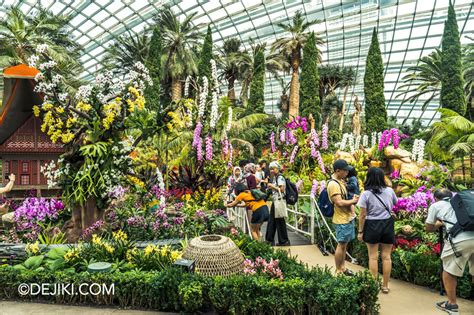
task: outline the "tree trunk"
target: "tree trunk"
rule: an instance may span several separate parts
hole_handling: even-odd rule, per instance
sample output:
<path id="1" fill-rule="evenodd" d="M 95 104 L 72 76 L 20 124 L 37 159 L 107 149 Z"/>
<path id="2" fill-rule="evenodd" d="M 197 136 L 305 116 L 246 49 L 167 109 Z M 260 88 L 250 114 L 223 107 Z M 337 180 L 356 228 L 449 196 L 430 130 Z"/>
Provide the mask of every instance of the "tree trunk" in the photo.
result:
<path id="1" fill-rule="evenodd" d="M 345 117 L 346 107 L 346 100 L 349 87 L 349 85 L 346 85 L 343 98 L 343 101 L 341 115 L 339 126 L 339 130 L 341 131 L 343 130 L 343 126 Z"/>
<path id="2" fill-rule="evenodd" d="M 171 87 L 172 97 L 172 101 L 178 102 L 182 97 L 181 90 L 181 82 L 177 79 L 173 78 L 172 80 Z"/>
<path id="3" fill-rule="evenodd" d="M 235 78 L 234 76 L 230 76 L 228 79 L 228 91 L 227 95 L 232 104 L 235 105 L 236 101 L 235 89 L 234 88 Z"/>
<path id="4" fill-rule="evenodd" d="M 300 90 L 299 78 L 298 67 L 293 67 L 291 82 L 290 87 L 290 96 L 289 113 L 290 119 L 299 116 L 299 88 Z"/>
<path id="5" fill-rule="evenodd" d="M 86 201 L 85 205 L 81 205 L 77 204 L 72 208 L 72 215 L 73 227 L 66 232 L 67 238 L 69 242 L 76 242 L 80 237 L 85 229 L 91 226 L 96 222 L 103 219 L 103 211 L 101 211 L 97 208 L 96 199 L 91 197 Z"/>
<path id="6" fill-rule="evenodd" d="M 242 106 L 245 108 L 247 107 L 248 101 L 248 93 L 250 84 L 249 81 L 245 80 L 242 83 L 241 98 L 242 102 Z"/>

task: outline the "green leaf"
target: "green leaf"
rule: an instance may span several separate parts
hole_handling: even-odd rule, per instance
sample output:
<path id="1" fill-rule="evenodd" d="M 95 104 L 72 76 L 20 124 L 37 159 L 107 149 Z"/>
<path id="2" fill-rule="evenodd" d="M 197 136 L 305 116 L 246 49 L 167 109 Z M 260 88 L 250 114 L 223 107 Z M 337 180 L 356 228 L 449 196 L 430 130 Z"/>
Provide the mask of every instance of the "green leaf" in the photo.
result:
<path id="1" fill-rule="evenodd" d="M 23 263 L 26 268 L 29 269 L 35 269 L 39 267 L 43 261 L 44 257 L 44 255 L 39 255 L 37 256 L 33 256 L 29 258 Z"/>

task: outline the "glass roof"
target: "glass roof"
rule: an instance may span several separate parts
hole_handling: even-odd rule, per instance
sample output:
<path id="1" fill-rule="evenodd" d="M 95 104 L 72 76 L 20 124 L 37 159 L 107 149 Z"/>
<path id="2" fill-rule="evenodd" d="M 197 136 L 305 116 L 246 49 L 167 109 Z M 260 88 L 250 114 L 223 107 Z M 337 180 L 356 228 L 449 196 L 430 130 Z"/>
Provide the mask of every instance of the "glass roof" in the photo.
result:
<path id="1" fill-rule="evenodd" d="M 128 31 L 140 32 L 153 23 L 152 18 L 164 4 L 168 4 L 176 14 L 183 15 L 198 12 L 193 22 L 204 34 L 209 22 L 212 28 L 215 47 L 221 46 L 224 39 L 238 35 L 246 48 L 250 50 L 250 38 L 257 43 L 271 43 L 276 39 L 284 35 L 276 24 L 283 22 L 288 22 L 297 10 L 301 10 L 309 20 L 318 19 L 322 22 L 310 28 L 325 40 L 325 45 L 321 48 L 324 64 L 352 65 L 356 68 L 357 82 L 348 96 L 348 113 L 352 112 L 352 100 L 356 94 L 363 103 L 363 80 L 366 56 L 370 43 L 373 26 L 378 27 L 380 44 L 385 68 L 385 95 L 389 116 L 395 116 L 401 121 L 408 117 L 421 119 L 426 125 L 438 117 L 436 110 L 440 102 L 436 98 L 428 105 L 425 111 L 421 111 L 422 99 L 413 104 L 409 103 L 401 104 L 408 95 L 397 97 L 397 89 L 403 84 L 402 80 L 408 67 L 415 65 L 420 57 L 425 56 L 440 46 L 449 0 L 424 0 L 420 1 L 400 0 L 281 0 L 243 0 L 180 1 L 146 0 L 141 1 L 125 0 L 105 0 L 101 1 L 87 0 L 45 0 L 41 1 L 25 0 L 0 0 L 0 16 L 4 15 L 5 6 L 19 4 L 24 12 L 29 12 L 40 4 L 58 14 L 72 14 L 73 34 L 84 48 L 84 54 L 81 59 L 86 69 L 81 77 L 92 80 L 100 66 L 104 51 L 112 42 L 114 38 Z M 455 7 L 462 44 L 469 42 L 465 35 L 474 34 L 473 0 L 453 0 Z M 266 111 L 270 113 L 279 113 L 278 104 L 282 89 L 280 83 L 267 74 L 265 94 L 266 98 Z M 289 83 L 289 76 L 284 80 Z"/>

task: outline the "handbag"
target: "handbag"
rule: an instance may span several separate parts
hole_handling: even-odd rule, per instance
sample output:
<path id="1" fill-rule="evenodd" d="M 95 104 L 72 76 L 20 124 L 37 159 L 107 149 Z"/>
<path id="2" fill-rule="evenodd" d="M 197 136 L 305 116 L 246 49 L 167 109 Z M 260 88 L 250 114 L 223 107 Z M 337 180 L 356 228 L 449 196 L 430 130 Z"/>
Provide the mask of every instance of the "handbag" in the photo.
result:
<path id="1" fill-rule="evenodd" d="M 282 195 L 280 191 L 278 197 L 273 200 L 273 203 L 275 211 L 275 218 L 284 218 L 288 217 L 287 205 L 285 200 Z"/>

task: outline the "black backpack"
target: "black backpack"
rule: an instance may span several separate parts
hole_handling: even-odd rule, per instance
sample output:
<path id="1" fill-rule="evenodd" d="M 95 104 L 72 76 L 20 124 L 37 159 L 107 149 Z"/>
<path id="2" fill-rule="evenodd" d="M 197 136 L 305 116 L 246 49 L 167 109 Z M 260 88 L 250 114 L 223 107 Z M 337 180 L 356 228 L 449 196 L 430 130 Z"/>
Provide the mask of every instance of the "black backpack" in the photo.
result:
<path id="1" fill-rule="evenodd" d="M 286 186 L 285 193 L 285 199 L 287 204 L 290 205 L 294 205 L 297 203 L 298 199 L 298 192 L 295 183 L 291 182 L 291 180 L 286 178 L 282 176 L 285 180 L 285 188 Z"/>
<path id="2" fill-rule="evenodd" d="M 455 213 L 458 222 L 451 228 L 450 233 L 452 237 L 454 237 L 461 232 L 466 231 L 474 231 L 474 190 L 465 190 L 458 193 L 453 197 L 450 200 L 451 205 Z"/>

